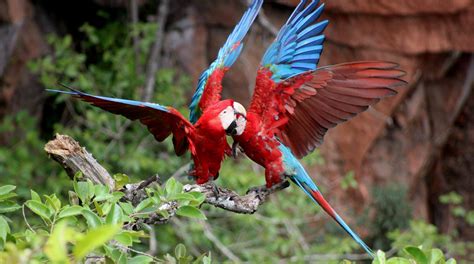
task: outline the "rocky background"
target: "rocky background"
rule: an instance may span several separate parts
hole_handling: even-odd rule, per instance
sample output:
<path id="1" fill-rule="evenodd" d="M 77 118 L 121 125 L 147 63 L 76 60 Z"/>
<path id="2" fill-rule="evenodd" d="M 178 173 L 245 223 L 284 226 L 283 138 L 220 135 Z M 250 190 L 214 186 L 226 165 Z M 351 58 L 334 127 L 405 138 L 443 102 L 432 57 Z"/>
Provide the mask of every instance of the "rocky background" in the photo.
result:
<path id="1" fill-rule="evenodd" d="M 458 231 L 462 239 L 474 241 L 474 229 L 449 213 L 449 205 L 440 204 L 438 197 L 453 190 L 463 196 L 465 209 L 474 210 L 474 95 L 472 91 L 474 76 L 474 0 L 436 0 L 327 0 L 324 17 L 331 21 L 326 31 L 327 39 L 320 66 L 356 60 L 386 60 L 398 62 L 407 73 L 408 87 L 401 89 L 398 96 L 382 102 L 365 113 L 329 132 L 321 149 L 326 162 L 324 166 L 314 168 L 313 174 L 327 186 L 336 186 L 348 171 L 354 171 L 359 184 L 355 191 L 343 191 L 336 187 L 331 198 L 347 209 L 360 209 L 371 200 L 371 188 L 387 183 L 400 183 L 408 186 L 414 215 L 434 223 L 444 232 Z M 131 2 L 135 2 L 141 10 L 150 8 L 156 11 L 157 1 L 101 0 L 67 1 L 55 0 L 0 0 L 0 118 L 26 108 L 32 114 L 42 119 L 45 100 L 44 89 L 26 67 L 27 61 L 50 53 L 46 40 L 47 33 L 77 34 L 77 28 L 100 9 L 110 12 L 132 11 Z M 219 48 L 245 9 L 246 0 L 171 0 L 163 43 L 161 67 L 176 67 L 196 80 L 201 72 L 214 58 Z M 276 31 L 286 20 L 299 0 L 267 0 L 264 5 L 264 15 L 259 18 L 246 41 L 246 49 L 225 80 L 225 97 L 232 97 L 242 102 L 249 102 L 257 65 L 265 49 L 272 40 Z M 139 19 L 155 19 L 152 14 Z"/>

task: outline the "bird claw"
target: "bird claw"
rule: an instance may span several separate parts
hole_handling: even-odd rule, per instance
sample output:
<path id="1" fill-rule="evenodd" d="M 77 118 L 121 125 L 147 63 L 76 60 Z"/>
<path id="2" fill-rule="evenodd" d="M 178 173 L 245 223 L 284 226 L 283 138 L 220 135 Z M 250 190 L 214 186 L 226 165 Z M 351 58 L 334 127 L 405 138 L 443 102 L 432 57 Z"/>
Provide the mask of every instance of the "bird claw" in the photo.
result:
<path id="1" fill-rule="evenodd" d="M 249 188 L 246 194 L 253 193 L 255 193 L 258 198 L 262 200 L 266 195 L 274 191 L 275 190 L 282 190 L 290 186 L 290 183 L 287 181 L 282 181 L 277 184 L 272 185 L 271 187 L 267 187 L 266 185 L 253 187 Z"/>
<path id="2" fill-rule="evenodd" d="M 253 193 L 251 192 L 257 193 L 257 195 L 262 193 L 268 191 L 268 188 L 264 185 L 262 186 L 257 186 L 249 188 L 246 194 Z"/>
<path id="3" fill-rule="evenodd" d="M 218 197 L 219 196 L 221 192 L 220 193 L 219 189 L 216 184 L 212 181 L 208 181 L 208 182 L 204 184 L 208 186 L 206 187 L 211 190 L 214 196 L 214 197 Z"/>

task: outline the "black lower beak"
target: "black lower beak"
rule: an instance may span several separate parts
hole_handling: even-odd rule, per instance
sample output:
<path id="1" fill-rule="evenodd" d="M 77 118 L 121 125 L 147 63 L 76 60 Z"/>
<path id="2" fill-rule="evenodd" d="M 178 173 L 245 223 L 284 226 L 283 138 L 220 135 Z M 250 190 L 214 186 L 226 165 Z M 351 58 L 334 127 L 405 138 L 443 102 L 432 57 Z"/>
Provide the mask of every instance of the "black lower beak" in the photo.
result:
<path id="1" fill-rule="evenodd" d="M 237 159 L 238 151 L 239 143 L 236 141 L 234 141 L 232 145 L 232 155 L 234 159 Z"/>
<path id="2" fill-rule="evenodd" d="M 236 135 L 237 133 L 237 129 L 236 131 L 237 125 L 237 124 L 235 120 L 229 125 L 230 126 L 226 129 L 226 133 L 229 135 Z"/>

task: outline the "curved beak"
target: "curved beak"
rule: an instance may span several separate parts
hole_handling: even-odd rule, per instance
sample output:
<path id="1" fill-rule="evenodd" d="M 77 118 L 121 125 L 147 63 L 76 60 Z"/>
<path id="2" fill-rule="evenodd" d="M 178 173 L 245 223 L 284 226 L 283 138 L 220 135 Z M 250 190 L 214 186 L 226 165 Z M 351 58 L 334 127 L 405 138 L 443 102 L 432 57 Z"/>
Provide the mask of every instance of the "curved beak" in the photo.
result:
<path id="1" fill-rule="evenodd" d="M 237 134 L 237 123 L 235 119 L 228 127 L 228 128 L 225 130 L 226 134 L 233 136 Z"/>
<path id="2" fill-rule="evenodd" d="M 245 113 L 242 113 L 235 111 L 235 115 L 236 119 L 240 118 L 241 117 L 245 119 L 246 120 L 247 120 L 246 115 Z"/>

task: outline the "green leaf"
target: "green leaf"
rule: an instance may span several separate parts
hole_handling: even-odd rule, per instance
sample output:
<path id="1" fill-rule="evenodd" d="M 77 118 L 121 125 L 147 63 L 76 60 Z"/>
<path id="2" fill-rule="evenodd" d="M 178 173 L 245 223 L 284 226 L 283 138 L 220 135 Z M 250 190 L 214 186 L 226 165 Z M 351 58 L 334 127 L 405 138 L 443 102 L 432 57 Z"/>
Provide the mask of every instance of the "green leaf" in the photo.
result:
<path id="1" fill-rule="evenodd" d="M 6 242 L 6 238 L 7 236 L 11 231 L 9 226 L 8 223 L 4 217 L 0 216 L 0 238 L 3 242 L 4 243 Z"/>
<path id="2" fill-rule="evenodd" d="M 9 199 L 17 196 L 17 194 L 15 193 L 5 193 L 7 194 L 0 195 L 0 201 L 8 200 Z"/>
<path id="3" fill-rule="evenodd" d="M 455 259 L 452 258 L 450 259 L 445 263 L 448 264 L 456 264 L 457 263 Z"/>
<path id="4" fill-rule="evenodd" d="M 95 185 L 94 188 L 94 192 L 95 196 L 94 201 L 104 201 L 109 199 L 113 197 L 110 193 L 109 187 L 104 185 Z"/>
<path id="5" fill-rule="evenodd" d="M 182 244 L 181 243 L 179 244 L 175 247 L 175 255 L 177 259 L 178 259 L 182 258 L 186 256 L 186 247 Z"/>
<path id="6" fill-rule="evenodd" d="M 103 215 L 104 217 L 104 212 L 101 205 L 95 200 L 93 202 L 94 205 L 98 215 L 102 217 Z M 104 206 L 105 208 L 105 205 L 108 203 L 105 203 Z"/>
<path id="7" fill-rule="evenodd" d="M 211 264 L 212 262 L 211 252 L 210 251 L 208 256 L 204 256 L 203 259 L 202 264 Z"/>
<path id="8" fill-rule="evenodd" d="M 32 190 L 30 190 L 31 196 L 31 200 L 36 201 L 41 203 L 41 201 L 42 203 L 41 198 L 38 193 Z"/>
<path id="9" fill-rule="evenodd" d="M 153 262 L 153 258 L 152 258 L 148 256 L 143 255 L 139 255 L 132 258 L 127 262 L 130 264 L 148 264 Z"/>
<path id="10" fill-rule="evenodd" d="M 45 246 L 44 251 L 48 258 L 54 263 L 69 263 L 68 257 L 67 246 L 67 242 L 68 238 L 65 234 L 67 233 L 66 229 L 67 229 L 67 221 L 62 221 L 56 224 L 52 233 L 48 239 Z"/>
<path id="11" fill-rule="evenodd" d="M 75 246 L 74 245 L 73 253 L 77 260 L 84 258 L 88 254 L 97 248 L 104 245 L 116 235 L 121 229 L 121 225 L 104 225 L 97 228 L 91 230 L 86 233 L 85 236 L 78 240 Z"/>
<path id="12" fill-rule="evenodd" d="M 0 187 L 0 195 L 4 195 L 9 193 L 16 189 L 16 186 L 12 185 L 5 185 Z"/>
<path id="13" fill-rule="evenodd" d="M 79 182 L 77 182 L 75 190 L 79 198 L 84 204 L 88 204 L 90 200 L 94 193 L 94 187 L 90 181 L 85 182 L 83 181 Z"/>
<path id="14" fill-rule="evenodd" d="M 170 178 L 170 180 L 169 178 L 165 185 L 165 189 L 168 194 L 169 195 L 174 193 L 175 186 L 176 184 L 176 180 L 174 178 Z"/>
<path id="15" fill-rule="evenodd" d="M 122 223 L 123 212 L 119 205 L 117 204 L 113 204 L 109 212 L 106 217 L 106 223 L 111 225 L 114 224 Z"/>
<path id="16" fill-rule="evenodd" d="M 119 202 L 120 205 L 126 215 L 129 215 L 133 213 L 134 211 L 133 205 L 132 204 L 128 202 L 124 203 L 125 202 Z"/>
<path id="17" fill-rule="evenodd" d="M 25 203 L 28 208 L 36 214 L 40 216 L 45 219 L 48 219 L 48 221 L 53 213 L 47 206 L 35 200 L 29 200 Z"/>
<path id="18" fill-rule="evenodd" d="M 130 233 L 124 232 L 122 232 L 120 233 L 114 237 L 114 239 L 125 246 L 132 246 L 133 244 L 133 239 Z"/>
<path id="19" fill-rule="evenodd" d="M 373 264 L 386 264 L 386 257 L 384 252 L 380 250 L 377 250 L 374 261 L 373 260 Z"/>
<path id="20" fill-rule="evenodd" d="M 134 212 L 140 212 L 147 208 L 149 208 L 153 203 L 151 198 L 148 198 L 143 200 L 135 207 Z"/>
<path id="21" fill-rule="evenodd" d="M 81 212 L 82 214 L 86 220 L 89 227 L 90 228 L 96 228 L 102 225 L 102 222 L 100 218 L 93 212 L 89 209 L 83 209 Z"/>
<path id="22" fill-rule="evenodd" d="M 464 217 L 466 215 L 466 211 L 464 207 L 460 206 L 455 206 L 452 211 L 453 215 L 457 217 Z"/>
<path id="23" fill-rule="evenodd" d="M 197 192 L 190 192 L 187 194 L 193 195 L 194 199 L 198 202 L 199 202 L 199 204 L 203 203 L 205 201 L 206 197 L 203 193 Z"/>
<path id="24" fill-rule="evenodd" d="M 429 259 L 428 263 L 431 264 L 437 264 L 444 256 L 443 252 L 439 249 L 432 249 L 431 251 L 430 249 Z"/>
<path id="25" fill-rule="evenodd" d="M 411 255 L 417 263 L 418 264 L 426 264 L 428 263 L 428 259 L 427 257 L 420 248 L 409 246 L 404 249 L 407 253 Z"/>
<path id="26" fill-rule="evenodd" d="M 63 218 L 67 217 L 74 216 L 82 214 L 83 207 L 76 205 L 71 205 L 73 206 L 69 206 L 63 207 L 59 214 L 58 218 Z"/>
<path id="27" fill-rule="evenodd" d="M 44 195 L 44 196 L 46 200 L 46 204 L 55 212 L 57 212 L 61 207 L 61 201 L 57 198 L 55 194 L 49 196 L 48 195 Z"/>
<path id="28" fill-rule="evenodd" d="M 440 196 L 439 199 L 441 203 L 446 204 L 451 204 L 458 205 L 462 203 L 463 202 L 463 198 L 461 195 L 454 191 L 451 192 Z"/>
<path id="29" fill-rule="evenodd" d="M 115 179 L 115 189 L 118 190 L 122 189 L 124 186 L 130 182 L 129 179 L 129 177 L 125 174 L 116 174 L 112 177 Z"/>
<path id="30" fill-rule="evenodd" d="M 166 182 L 165 189 L 168 195 L 170 195 L 177 194 L 182 192 L 183 186 L 180 182 L 177 181 L 173 178 L 171 178 Z"/>
<path id="31" fill-rule="evenodd" d="M 18 204 L 12 201 L 3 201 L 1 202 L 0 203 L 0 214 L 7 213 L 9 213 L 17 210 L 21 208 Z"/>
<path id="32" fill-rule="evenodd" d="M 466 222 L 470 225 L 473 226 L 474 224 L 474 211 L 472 210 L 468 211 L 468 212 L 465 217 Z"/>
<path id="33" fill-rule="evenodd" d="M 194 196 L 190 194 L 186 193 L 177 193 L 175 194 L 170 196 L 169 199 L 171 200 L 186 201 L 190 201 L 195 200 Z"/>
<path id="34" fill-rule="evenodd" d="M 412 264 L 412 262 L 410 262 L 410 260 L 403 258 L 397 257 L 393 257 L 395 258 L 391 258 L 385 262 L 387 263 L 385 264 Z"/>
<path id="35" fill-rule="evenodd" d="M 207 219 L 205 215 L 198 209 L 194 207 L 190 206 L 183 206 L 179 208 L 178 209 L 176 212 L 177 215 L 183 216 L 191 218 L 203 219 Z"/>

